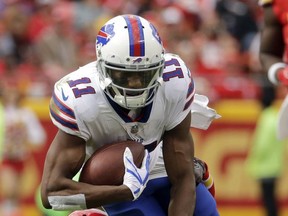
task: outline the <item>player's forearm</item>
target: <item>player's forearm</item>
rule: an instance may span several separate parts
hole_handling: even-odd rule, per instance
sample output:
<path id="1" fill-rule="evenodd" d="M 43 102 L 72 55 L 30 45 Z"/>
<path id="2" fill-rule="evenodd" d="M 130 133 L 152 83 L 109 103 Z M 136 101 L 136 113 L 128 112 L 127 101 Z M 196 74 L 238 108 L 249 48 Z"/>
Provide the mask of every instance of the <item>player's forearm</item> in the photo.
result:
<path id="1" fill-rule="evenodd" d="M 194 211 L 195 207 L 196 197 L 195 187 L 196 187 L 193 180 L 187 178 L 186 182 L 185 180 L 180 181 L 177 185 L 173 186 L 171 190 L 171 196 L 168 213 L 169 216 L 193 216 Z"/>
<path id="2" fill-rule="evenodd" d="M 92 208 L 96 208 L 108 204 L 121 201 L 129 201 L 133 200 L 133 196 L 130 190 L 127 186 L 123 185 L 119 186 L 97 186 L 84 183 L 77 182 L 66 179 L 65 184 L 59 185 L 55 185 L 48 190 L 44 188 L 42 190 L 42 201 L 45 208 L 52 208 L 56 210 L 70 210 Z"/>
<path id="3" fill-rule="evenodd" d="M 262 53 L 261 52 L 260 57 L 261 64 L 263 68 L 263 72 L 268 73 L 268 72 L 272 65 L 279 62 L 283 62 L 283 59 L 279 57 L 271 55 L 267 53 Z"/>
<path id="4" fill-rule="evenodd" d="M 126 186 L 124 185 L 120 185 L 122 186 L 93 186 L 92 190 L 86 193 L 86 199 L 87 207 L 90 208 L 94 208 L 113 203 L 118 202 L 132 201 L 133 200 L 133 196 L 130 189 Z"/>
<path id="5" fill-rule="evenodd" d="M 286 86 L 288 85 L 288 70 L 287 63 L 284 63 L 282 59 L 283 58 L 279 58 L 275 57 L 276 56 L 262 54 L 261 56 L 261 60 L 263 68 L 263 69 L 267 74 L 269 81 L 275 85 L 282 84 Z"/>
<path id="6" fill-rule="evenodd" d="M 261 64 L 265 72 L 268 72 L 269 68 L 274 64 L 277 62 L 279 62 L 283 61 L 283 55 L 285 48 L 285 42 L 283 36 L 283 32 L 282 25 L 279 21 L 279 19 L 275 16 L 273 8 L 269 6 L 267 6 L 263 8 L 264 20 L 264 25 L 262 29 L 261 28 L 260 49 L 259 55 L 261 63 Z"/>

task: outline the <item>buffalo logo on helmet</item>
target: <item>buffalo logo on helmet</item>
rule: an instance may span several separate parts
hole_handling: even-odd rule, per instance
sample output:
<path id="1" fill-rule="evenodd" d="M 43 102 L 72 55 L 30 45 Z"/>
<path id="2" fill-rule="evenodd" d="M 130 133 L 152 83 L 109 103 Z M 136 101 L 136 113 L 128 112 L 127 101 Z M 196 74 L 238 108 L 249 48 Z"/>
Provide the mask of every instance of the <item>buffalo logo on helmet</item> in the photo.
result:
<path id="1" fill-rule="evenodd" d="M 114 24 L 108 24 L 104 26 L 100 29 L 100 30 L 97 36 L 97 44 L 101 44 L 102 46 L 106 45 L 115 34 L 114 29 Z"/>
<path id="2" fill-rule="evenodd" d="M 133 59 L 133 64 L 142 62 L 143 59 L 140 57 Z"/>

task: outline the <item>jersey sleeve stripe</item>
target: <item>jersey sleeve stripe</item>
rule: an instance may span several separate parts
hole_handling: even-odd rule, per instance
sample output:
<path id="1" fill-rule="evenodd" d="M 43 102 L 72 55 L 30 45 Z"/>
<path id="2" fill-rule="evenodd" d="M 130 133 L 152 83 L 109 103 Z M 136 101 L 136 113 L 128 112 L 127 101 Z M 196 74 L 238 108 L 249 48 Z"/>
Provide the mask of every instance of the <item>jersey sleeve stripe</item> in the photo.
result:
<path id="1" fill-rule="evenodd" d="M 62 102 L 60 100 L 55 94 L 54 92 L 52 97 L 53 101 L 59 110 L 63 113 L 71 118 L 75 119 L 75 115 L 72 109 L 67 106 Z"/>
<path id="2" fill-rule="evenodd" d="M 193 102 L 194 96 L 193 94 L 193 97 L 189 98 L 191 99 L 187 101 L 184 107 L 183 111 L 185 111 L 189 106 L 190 108 L 191 103 Z"/>
<path id="3" fill-rule="evenodd" d="M 64 119 L 65 119 L 70 122 L 76 122 L 76 119 L 74 118 L 72 118 L 61 111 L 55 104 L 53 99 L 51 99 L 50 102 L 50 109 L 57 115 Z"/>
<path id="4" fill-rule="evenodd" d="M 62 125 L 69 128 L 73 130 L 79 131 L 79 128 L 76 121 L 75 115 L 72 109 L 68 107 L 62 102 L 60 100 L 56 95 L 54 92 L 53 95 L 50 101 L 50 113 L 52 118 L 53 116 L 53 119 Z"/>
<path id="5" fill-rule="evenodd" d="M 194 91 L 194 83 L 192 79 L 189 85 L 187 94 L 186 98 L 189 98 Z"/>
<path id="6" fill-rule="evenodd" d="M 70 122 L 65 119 L 64 119 L 60 116 L 55 113 L 51 108 L 50 106 L 50 113 L 51 115 L 54 119 L 55 120 L 62 125 L 69 128 L 73 130 L 79 131 L 79 129 L 77 123 Z"/>

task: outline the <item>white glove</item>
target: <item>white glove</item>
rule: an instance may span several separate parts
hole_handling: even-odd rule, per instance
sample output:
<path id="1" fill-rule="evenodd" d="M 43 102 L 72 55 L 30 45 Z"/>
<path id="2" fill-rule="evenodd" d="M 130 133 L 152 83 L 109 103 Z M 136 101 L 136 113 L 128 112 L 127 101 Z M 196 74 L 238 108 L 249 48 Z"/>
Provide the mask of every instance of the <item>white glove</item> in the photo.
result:
<path id="1" fill-rule="evenodd" d="M 123 155 L 123 158 L 125 169 L 124 179 L 123 184 L 127 186 L 131 191 L 135 200 L 139 197 L 145 188 L 149 178 L 149 173 L 150 155 L 147 150 L 145 150 L 145 154 L 143 159 L 141 168 L 137 168 L 133 161 L 133 156 L 129 148 L 127 146 Z"/>

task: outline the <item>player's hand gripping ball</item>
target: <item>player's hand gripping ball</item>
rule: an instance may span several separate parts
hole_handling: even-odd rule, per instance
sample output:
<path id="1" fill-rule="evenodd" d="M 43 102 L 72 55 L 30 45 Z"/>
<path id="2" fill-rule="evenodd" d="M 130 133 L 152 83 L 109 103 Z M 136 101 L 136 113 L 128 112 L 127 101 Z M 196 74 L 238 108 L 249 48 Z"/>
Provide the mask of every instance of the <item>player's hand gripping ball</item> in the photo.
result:
<path id="1" fill-rule="evenodd" d="M 133 160 L 136 166 L 139 168 L 141 167 L 145 152 L 144 146 L 140 143 L 133 141 L 127 141 L 105 145 L 94 152 L 90 158 L 85 163 L 80 174 L 79 181 L 95 185 L 122 185 L 124 176 L 125 170 L 123 159 L 123 155 L 127 146 L 129 148 L 133 156 Z"/>
<path id="2" fill-rule="evenodd" d="M 142 166 L 140 168 L 136 166 L 133 162 L 133 156 L 131 152 L 127 146 L 126 148 L 123 157 L 123 158 L 125 169 L 124 179 L 123 184 L 127 186 L 131 191 L 135 201 L 141 194 L 145 188 L 149 179 L 150 157 L 148 150 L 145 150 L 145 154 L 144 158 L 142 162 Z"/>

